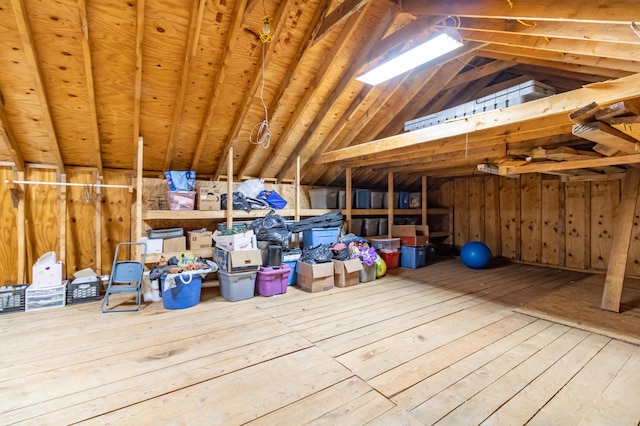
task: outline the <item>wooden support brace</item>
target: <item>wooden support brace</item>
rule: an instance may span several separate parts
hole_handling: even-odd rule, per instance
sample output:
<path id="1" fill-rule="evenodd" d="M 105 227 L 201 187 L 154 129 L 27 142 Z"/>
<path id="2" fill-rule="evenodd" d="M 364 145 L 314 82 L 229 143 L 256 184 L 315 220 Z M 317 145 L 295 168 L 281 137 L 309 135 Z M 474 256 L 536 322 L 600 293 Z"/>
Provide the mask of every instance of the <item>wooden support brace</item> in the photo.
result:
<path id="1" fill-rule="evenodd" d="M 615 226 L 604 289 L 601 304 L 601 308 L 610 311 L 619 312 L 631 236 L 638 195 L 638 191 L 640 187 L 640 169 L 634 168 L 630 168 L 625 177 L 622 192 L 622 196 L 615 222 Z"/>

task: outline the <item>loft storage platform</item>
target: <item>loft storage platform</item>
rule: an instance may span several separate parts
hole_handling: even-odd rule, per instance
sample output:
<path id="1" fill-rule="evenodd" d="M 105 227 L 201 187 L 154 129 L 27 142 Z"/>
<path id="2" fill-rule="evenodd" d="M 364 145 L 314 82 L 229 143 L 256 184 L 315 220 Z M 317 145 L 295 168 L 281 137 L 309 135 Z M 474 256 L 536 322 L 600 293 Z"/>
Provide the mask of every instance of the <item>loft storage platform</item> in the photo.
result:
<path id="1" fill-rule="evenodd" d="M 441 124 L 447 121 L 470 116 L 476 114 L 522 104 L 534 100 L 554 95 L 557 92 L 555 88 L 535 80 L 531 80 L 494 93 L 432 114 L 407 121 L 404 126 L 405 131 L 412 131 Z"/>

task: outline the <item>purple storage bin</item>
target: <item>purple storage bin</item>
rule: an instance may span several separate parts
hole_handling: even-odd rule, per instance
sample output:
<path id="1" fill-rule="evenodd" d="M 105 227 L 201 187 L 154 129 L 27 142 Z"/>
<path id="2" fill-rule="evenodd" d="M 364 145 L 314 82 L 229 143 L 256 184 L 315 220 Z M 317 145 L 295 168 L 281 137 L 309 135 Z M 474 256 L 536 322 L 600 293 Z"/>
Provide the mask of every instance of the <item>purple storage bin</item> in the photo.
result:
<path id="1" fill-rule="evenodd" d="M 261 267 L 257 274 L 256 283 L 256 292 L 262 296 L 269 296 L 286 293 L 288 285 L 290 273 L 290 268 L 287 263 L 283 263 L 280 268 Z"/>

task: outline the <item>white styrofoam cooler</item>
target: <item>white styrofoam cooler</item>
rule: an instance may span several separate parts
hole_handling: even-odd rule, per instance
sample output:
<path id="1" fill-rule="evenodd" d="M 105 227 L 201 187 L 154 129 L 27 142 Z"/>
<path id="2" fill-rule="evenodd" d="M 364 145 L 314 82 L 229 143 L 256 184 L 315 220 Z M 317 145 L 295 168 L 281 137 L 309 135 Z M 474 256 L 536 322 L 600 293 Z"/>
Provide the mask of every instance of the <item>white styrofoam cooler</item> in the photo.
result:
<path id="1" fill-rule="evenodd" d="M 445 121 L 465 117 L 484 112 L 521 104 L 537 99 L 554 95 L 555 93 L 555 88 L 534 80 L 530 80 L 521 84 L 502 90 L 481 98 L 468 102 L 464 104 L 411 120 L 405 122 L 404 131 L 412 131 L 444 123 Z"/>

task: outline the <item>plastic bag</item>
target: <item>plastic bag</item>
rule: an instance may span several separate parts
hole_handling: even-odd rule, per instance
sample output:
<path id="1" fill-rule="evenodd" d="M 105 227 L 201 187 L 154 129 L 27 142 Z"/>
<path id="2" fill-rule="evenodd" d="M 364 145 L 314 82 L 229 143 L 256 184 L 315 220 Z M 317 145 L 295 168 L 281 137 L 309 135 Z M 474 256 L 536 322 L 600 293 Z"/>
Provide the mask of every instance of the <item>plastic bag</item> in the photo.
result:
<path id="1" fill-rule="evenodd" d="M 329 245 L 325 244 L 317 245 L 319 246 L 303 248 L 303 252 L 300 258 L 301 261 L 308 264 L 315 264 L 331 262 L 332 256 L 331 250 Z"/>
<path id="2" fill-rule="evenodd" d="M 263 184 L 264 180 L 262 179 L 251 179 L 241 183 L 233 192 L 238 192 L 242 193 L 246 197 L 257 198 L 260 193 L 265 189 Z"/>
<path id="3" fill-rule="evenodd" d="M 195 187 L 196 175 L 196 171 L 166 171 L 165 174 L 169 187 L 169 191 L 193 191 Z"/>
<path id="4" fill-rule="evenodd" d="M 253 229 L 258 241 L 267 241 L 281 245 L 284 249 L 288 248 L 291 237 L 291 233 L 288 229 L 282 217 L 272 210 L 263 218 L 255 219 L 250 226 Z"/>
<path id="5" fill-rule="evenodd" d="M 269 206 L 275 209 L 283 209 L 287 205 L 287 201 L 280 196 L 275 190 L 262 190 L 258 196 L 258 199 L 261 199 L 267 202 Z"/>

